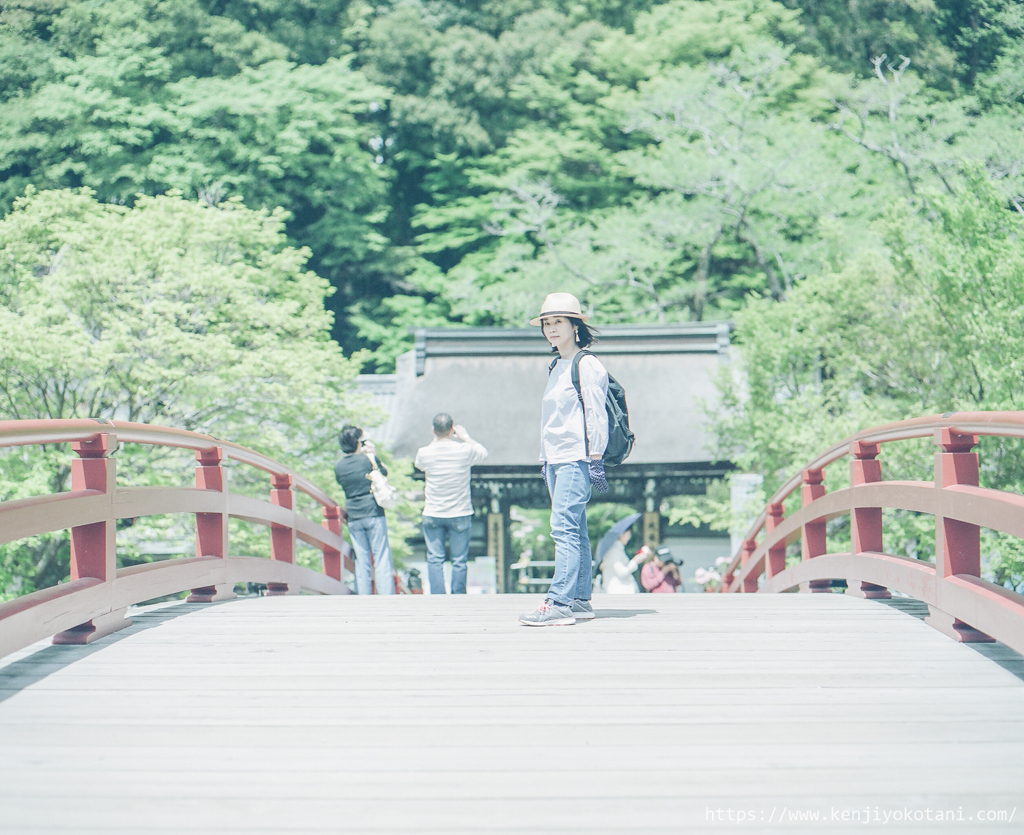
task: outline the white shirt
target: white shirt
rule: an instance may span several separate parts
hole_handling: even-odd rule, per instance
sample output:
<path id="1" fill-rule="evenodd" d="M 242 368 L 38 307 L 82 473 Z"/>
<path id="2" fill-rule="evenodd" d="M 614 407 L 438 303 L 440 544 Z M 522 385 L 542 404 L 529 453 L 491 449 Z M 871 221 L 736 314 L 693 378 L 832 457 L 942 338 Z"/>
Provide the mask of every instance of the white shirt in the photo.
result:
<path id="1" fill-rule="evenodd" d="M 426 474 L 424 516 L 451 518 L 473 514 L 470 491 L 470 466 L 487 458 L 488 452 L 482 445 L 471 439 L 462 442 L 452 438 L 434 439 L 431 443 L 417 451 L 414 465 Z"/>
<path id="2" fill-rule="evenodd" d="M 572 360 L 560 358 L 549 376 L 542 402 L 541 443 L 540 461 L 555 464 L 587 460 L 588 456 L 584 439 L 584 413 L 572 382 L 571 368 Z M 579 363 L 580 387 L 586 409 L 586 429 L 590 455 L 599 456 L 604 453 L 608 440 L 606 401 L 608 386 L 608 374 L 596 357 L 586 354 Z"/>

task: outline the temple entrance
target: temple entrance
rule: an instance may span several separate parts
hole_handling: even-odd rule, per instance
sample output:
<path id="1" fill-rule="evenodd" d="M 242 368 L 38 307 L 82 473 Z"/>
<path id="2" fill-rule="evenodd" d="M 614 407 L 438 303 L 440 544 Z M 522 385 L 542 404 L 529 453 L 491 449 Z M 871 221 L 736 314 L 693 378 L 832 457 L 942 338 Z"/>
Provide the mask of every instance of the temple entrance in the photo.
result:
<path id="1" fill-rule="evenodd" d="M 395 375 L 364 375 L 358 382 L 390 415 L 388 422 L 371 433 L 400 455 L 410 457 L 431 439 L 430 424 L 435 413 L 446 411 L 489 451 L 489 459 L 473 468 L 471 482 L 475 517 L 469 558 L 494 557 L 496 592 L 537 591 L 545 581 L 542 551 L 523 542 L 525 528 L 544 529 L 549 500 L 539 469 L 539 406 L 545 384 L 550 351 L 536 329 L 463 328 L 418 331 L 415 348 L 399 358 Z M 667 545 L 684 561 L 684 577 L 730 553 L 728 534 L 670 524 L 662 511 L 667 498 L 703 494 L 710 480 L 724 477 L 732 468 L 728 462 L 716 461 L 710 453 L 702 409 L 716 400 L 714 378 L 729 362 L 729 327 L 726 323 L 604 327 L 594 351 L 625 389 L 636 446 L 626 462 L 608 470 L 609 494 L 595 494 L 588 511 L 592 534 L 602 534 L 621 513 L 641 512 L 632 544 Z M 415 551 L 424 547 L 414 539 L 410 541 Z"/>

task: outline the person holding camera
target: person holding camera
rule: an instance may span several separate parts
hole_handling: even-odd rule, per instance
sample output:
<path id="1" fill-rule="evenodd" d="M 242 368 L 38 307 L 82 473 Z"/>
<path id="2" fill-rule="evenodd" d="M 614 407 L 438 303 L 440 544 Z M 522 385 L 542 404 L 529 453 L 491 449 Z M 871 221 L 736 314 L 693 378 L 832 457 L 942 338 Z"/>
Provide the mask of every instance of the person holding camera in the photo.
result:
<path id="1" fill-rule="evenodd" d="M 378 595 L 394 594 L 393 568 L 384 508 L 378 505 L 371 492 L 370 472 L 376 467 L 386 477 L 387 471 L 384 465 L 376 456 L 374 443 L 365 437 L 361 428 L 346 424 L 341 431 L 339 440 L 344 455 L 335 466 L 336 479 L 346 495 L 345 513 L 355 557 L 356 590 L 358 594 L 370 594 L 374 584 Z"/>
<path id="2" fill-rule="evenodd" d="M 659 548 L 656 552 L 651 552 L 648 547 L 644 545 L 651 559 L 641 568 L 641 583 L 648 592 L 655 593 L 676 593 L 682 582 L 679 573 L 678 565 L 671 555 L 671 551 L 666 547 Z"/>
<path id="3" fill-rule="evenodd" d="M 414 466 L 425 475 L 425 502 L 422 519 L 424 537 L 427 548 L 428 574 L 431 594 L 445 594 L 443 566 L 447 556 L 452 560 L 451 594 L 466 594 L 467 562 L 470 544 L 473 509 L 471 501 L 470 478 L 471 466 L 488 458 L 488 450 L 471 438 L 463 426 L 454 424 L 450 414 L 440 413 L 434 417 L 432 424 L 433 436 L 431 443 L 417 451 Z"/>

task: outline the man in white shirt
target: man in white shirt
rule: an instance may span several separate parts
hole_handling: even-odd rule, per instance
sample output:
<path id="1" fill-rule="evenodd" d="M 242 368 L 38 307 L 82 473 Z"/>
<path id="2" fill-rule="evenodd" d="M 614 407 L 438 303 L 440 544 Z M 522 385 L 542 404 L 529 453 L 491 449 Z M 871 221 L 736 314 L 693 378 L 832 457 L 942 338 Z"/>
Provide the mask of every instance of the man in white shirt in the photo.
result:
<path id="1" fill-rule="evenodd" d="M 427 549 L 430 594 L 445 594 L 443 564 L 447 555 L 452 559 L 451 594 L 462 594 L 466 592 L 467 561 L 473 512 L 470 494 L 470 467 L 486 459 L 489 453 L 483 446 L 470 438 L 464 427 L 455 424 L 449 415 L 442 413 L 433 418 L 433 442 L 417 451 L 414 465 L 426 475 L 423 530 Z M 448 539 L 447 553 L 444 545 Z"/>

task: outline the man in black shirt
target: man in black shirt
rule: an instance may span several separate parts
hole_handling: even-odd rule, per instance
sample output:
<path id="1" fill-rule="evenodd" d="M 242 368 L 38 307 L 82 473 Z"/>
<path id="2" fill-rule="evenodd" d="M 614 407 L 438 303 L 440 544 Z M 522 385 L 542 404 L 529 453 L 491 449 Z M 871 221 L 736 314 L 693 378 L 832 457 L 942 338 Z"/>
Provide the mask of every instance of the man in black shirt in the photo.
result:
<path id="1" fill-rule="evenodd" d="M 358 594 L 371 594 L 371 575 L 374 579 L 377 594 L 394 594 L 393 568 L 384 509 L 377 504 L 371 492 L 368 474 L 372 471 L 371 457 L 383 475 L 388 471 L 376 456 L 373 442 L 364 438 L 362 429 L 347 424 L 340 433 L 340 445 L 345 455 L 335 466 L 336 479 L 346 495 L 346 517 L 356 561 L 355 577 Z"/>

